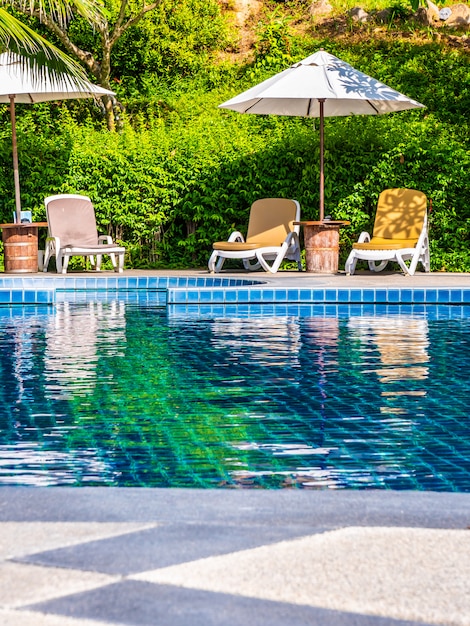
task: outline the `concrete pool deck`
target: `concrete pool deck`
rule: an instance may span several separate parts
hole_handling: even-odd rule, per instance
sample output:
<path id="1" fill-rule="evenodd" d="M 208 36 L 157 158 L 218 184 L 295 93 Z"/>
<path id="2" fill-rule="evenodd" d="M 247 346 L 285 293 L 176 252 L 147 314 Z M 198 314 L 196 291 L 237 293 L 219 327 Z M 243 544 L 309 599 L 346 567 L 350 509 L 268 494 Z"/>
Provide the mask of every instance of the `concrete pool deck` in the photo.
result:
<path id="1" fill-rule="evenodd" d="M 160 626 L 406 626 L 430 624 L 470 626 L 470 494 L 420 492 L 320 490 L 189 490 L 185 489 L 1 487 L 0 492 L 0 625 L 5 626 L 67 626 L 111 624 Z M 399 274 L 317 275 L 293 272 L 271 275 L 222 272 L 218 275 L 263 279 L 280 286 L 327 285 L 340 289 L 386 288 L 470 289 L 470 274 L 418 274 L 409 278 Z M 160 273 L 164 275 L 208 276 L 206 271 Z M 126 275 L 149 275 L 157 272 L 127 271 Z"/>

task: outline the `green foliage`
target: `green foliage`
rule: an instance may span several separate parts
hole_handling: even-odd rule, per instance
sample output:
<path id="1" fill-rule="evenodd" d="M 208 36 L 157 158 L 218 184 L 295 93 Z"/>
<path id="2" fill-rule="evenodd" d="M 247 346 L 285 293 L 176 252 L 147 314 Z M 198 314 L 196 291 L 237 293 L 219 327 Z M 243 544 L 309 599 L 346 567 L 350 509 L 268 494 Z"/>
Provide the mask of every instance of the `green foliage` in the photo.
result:
<path id="1" fill-rule="evenodd" d="M 146 18 L 116 52 L 117 88 L 125 108 L 123 132 L 113 135 L 105 131 L 97 107 L 88 101 L 18 107 L 18 137 L 23 207 L 32 209 L 36 219 L 44 219 L 43 198 L 53 193 L 78 192 L 89 194 L 94 201 L 101 232 L 108 232 L 128 247 L 127 267 L 193 267 L 206 265 L 213 241 L 227 238 L 233 229 L 245 231 L 250 204 L 259 197 L 280 196 L 298 198 L 304 218 L 317 219 L 319 199 L 319 143 L 318 122 L 302 118 L 244 115 L 216 108 L 222 102 L 322 47 L 363 71 L 425 104 L 427 109 L 380 116 L 329 118 L 325 119 L 325 191 L 326 213 L 352 223 L 341 231 L 341 263 L 345 260 L 352 242 L 372 223 L 378 195 L 384 188 L 402 186 L 423 190 L 432 201 L 430 218 L 431 264 L 433 270 L 470 271 L 470 185 L 469 181 L 470 151 L 468 112 L 470 108 L 470 60 L 467 53 L 430 40 L 418 43 L 416 39 L 318 40 L 295 36 L 289 20 L 276 10 L 260 20 L 254 59 L 244 64 L 216 61 L 213 55 L 219 42 L 226 42 L 220 10 L 216 2 L 166 0 L 172 11 Z M 8 221 L 14 207 L 9 120 L 5 106 L 0 108 L 0 216 Z M 183 43 L 178 47 L 178 32 Z"/>

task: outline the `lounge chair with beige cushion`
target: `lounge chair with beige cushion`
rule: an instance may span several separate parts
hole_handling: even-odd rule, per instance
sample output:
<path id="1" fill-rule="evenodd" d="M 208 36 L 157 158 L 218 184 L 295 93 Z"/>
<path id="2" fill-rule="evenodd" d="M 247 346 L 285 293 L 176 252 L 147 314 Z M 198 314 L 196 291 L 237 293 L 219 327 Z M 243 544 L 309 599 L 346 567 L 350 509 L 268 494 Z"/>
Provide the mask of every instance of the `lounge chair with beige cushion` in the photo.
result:
<path id="1" fill-rule="evenodd" d="M 411 189 L 396 188 L 384 190 L 379 197 L 372 237 L 366 232 L 362 232 L 357 243 L 353 244 L 353 248 L 346 262 L 345 269 L 347 274 L 354 274 L 357 260 L 368 260 L 369 270 L 377 272 L 383 270 L 389 261 L 397 262 L 405 274 L 413 275 L 420 261 L 426 273 L 430 271 L 429 245 L 427 223 L 427 199 L 424 193 Z M 409 261 L 408 266 L 404 261 Z"/>
<path id="2" fill-rule="evenodd" d="M 45 199 L 48 227 L 48 235 L 46 242 L 43 271 L 46 272 L 51 257 L 55 255 L 57 272 L 63 274 L 67 272 L 68 263 L 71 256 L 79 256 L 88 257 L 96 271 L 100 271 L 102 256 L 106 254 L 110 256 L 114 271 L 123 272 L 125 248 L 116 245 L 108 235 L 98 235 L 94 207 L 89 197 L 81 195 L 69 194 L 49 196 Z"/>
<path id="3" fill-rule="evenodd" d="M 246 239 L 239 231 L 233 231 L 227 241 L 213 243 L 213 251 L 208 263 L 209 272 L 220 272 L 226 259 L 242 259 L 245 269 L 253 271 L 262 268 L 266 271 L 273 273 L 277 272 L 283 260 L 288 259 L 296 262 L 299 270 L 302 269 L 300 253 L 299 234 L 300 225 L 293 223 L 300 221 L 300 206 L 297 200 L 278 198 L 266 198 L 255 201 L 251 207 Z"/>

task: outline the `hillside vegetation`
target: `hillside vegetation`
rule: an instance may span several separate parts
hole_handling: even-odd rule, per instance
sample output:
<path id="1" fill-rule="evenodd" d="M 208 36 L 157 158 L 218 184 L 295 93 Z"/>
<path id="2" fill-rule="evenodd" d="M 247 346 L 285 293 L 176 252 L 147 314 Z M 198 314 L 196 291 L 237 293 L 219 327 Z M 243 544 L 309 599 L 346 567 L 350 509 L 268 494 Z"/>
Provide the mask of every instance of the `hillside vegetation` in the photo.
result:
<path id="1" fill-rule="evenodd" d="M 100 107 L 85 101 L 16 107 L 23 208 L 32 209 L 35 219 L 44 220 L 43 198 L 54 193 L 84 192 L 93 198 L 102 232 L 108 232 L 127 246 L 126 267 L 198 267 L 206 264 L 213 241 L 226 238 L 233 228 L 245 230 L 250 204 L 258 197 L 285 196 L 299 199 L 304 219 L 318 217 L 319 140 L 317 123 L 303 118 L 245 115 L 219 109 L 218 104 L 322 48 L 425 105 L 426 109 L 381 116 L 327 118 L 325 122 L 325 211 L 337 219 L 350 219 L 351 226 L 341 230 L 341 257 L 343 261 L 359 232 L 370 226 L 379 192 L 388 187 L 403 186 L 423 190 L 432 201 L 430 230 L 432 270 L 470 271 L 470 185 L 468 173 L 470 164 L 470 64 L 468 30 L 448 29 L 444 24 L 422 25 L 415 20 L 408 4 L 362 3 L 365 10 L 391 8 L 388 21 L 355 22 L 348 14 L 351 3 L 336 4 L 326 16 L 313 13 L 311 2 L 212 0 L 167 0 L 124 38 L 114 52 L 113 85 L 123 109 L 117 133 L 107 132 Z M 6 107 L 0 107 L 0 219 L 9 222 L 14 206 L 9 117 Z M 77 38 L 93 38 L 82 23 L 76 20 Z"/>

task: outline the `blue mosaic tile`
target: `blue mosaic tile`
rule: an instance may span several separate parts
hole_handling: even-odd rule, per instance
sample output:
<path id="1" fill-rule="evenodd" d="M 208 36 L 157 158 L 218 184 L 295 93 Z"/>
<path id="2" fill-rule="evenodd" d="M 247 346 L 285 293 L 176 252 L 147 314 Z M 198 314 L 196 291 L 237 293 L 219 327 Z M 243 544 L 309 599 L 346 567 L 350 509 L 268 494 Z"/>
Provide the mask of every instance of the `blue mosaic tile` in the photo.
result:
<path id="1" fill-rule="evenodd" d="M 302 302 L 311 302 L 312 300 L 312 290 L 305 289 L 301 289 L 300 291 L 299 289 L 299 301 Z"/>
<path id="2" fill-rule="evenodd" d="M 232 289 L 230 289 L 225 291 L 225 301 L 230 303 L 235 302 L 238 300 L 237 293 L 238 292 Z"/>
<path id="3" fill-rule="evenodd" d="M 249 291 L 245 289 L 237 291 L 238 295 L 237 300 L 240 302 L 247 302 L 249 299 Z"/>
<path id="4" fill-rule="evenodd" d="M 274 302 L 278 303 L 282 303 L 286 302 L 287 296 L 287 290 L 283 289 L 284 290 L 280 290 L 276 289 L 275 291 L 274 289 Z"/>
<path id="5" fill-rule="evenodd" d="M 352 289 L 350 292 L 349 301 L 352 302 L 362 302 L 364 297 L 364 290 Z"/>
<path id="6" fill-rule="evenodd" d="M 327 304 L 326 306 L 325 304 L 325 312 L 328 316 L 332 316 L 336 315 L 337 308 L 335 305 L 331 304 Z"/>
<path id="7" fill-rule="evenodd" d="M 322 302 L 326 299 L 325 290 L 313 290 L 313 296 L 312 298 L 313 302 Z"/>
<path id="8" fill-rule="evenodd" d="M 220 289 L 218 290 L 214 290 L 207 292 L 212 295 L 212 301 L 215 302 L 224 302 L 225 300 L 225 291 Z"/>
<path id="9" fill-rule="evenodd" d="M 401 292 L 401 302 L 404 303 L 409 303 L 413 301 L 413 292 L 409 289 L 402 289 Z"/>
<path id="10" fill-rule="evenodd" d="M 450 291 L 446 289 L 442 289 L 442 290 L 437 291 L 437 301 L 440 303 L 446 303 L 450 302 Z"/>
<path id="11" fill-rule="evenodd" d="M 257 289 L 253 290 L 252 290 L 249 292 L 250 296 L 250 302 L 260 302 L 262 299 L 262 294 L 261 290 Z"/>
<path id="12" fill-rule="evenodd" d="M 429 303 L 436 303 L 438 300 L 437 294 L 437 290 L 435 289 L 427 289 L 425 292 L 425 301 Z"/>
<path id="13" fill-rule="evenodd" d="M 297 289 L 289 289 L 291 290 L 287 290 L 287 300 L 290 302 L 298 302 L 300 299 L 299 290 Z"/>
<path id="14" fill-rule="evenodd" d="M 401 294 L 400 290 L 394 289 L 388 291 L 388 296 L 387 301 L 392 303 L 400 303 L 401 301 Z"/>
<path id="15" fill-rule="evenodd" d="M 417 303 L 425 302 L 425 294 L 424 290 L 418 289 L 420 290 L 417 289 L 413 290 L 413 301 Z"/>
<path id="16" fill-rule="evenodd" d="M 11 292 L 11 302 L 14 303 L 24 302 L 24 291 L 17 289 L 12 289 Z"/>
<path id="17" fill-rule="evenodd" d="M 150 276 L 152 277 L 148 277 L 147 283 L 147 287 L 150 289 L 161 289 L 165 288 L 165 286 L 158 283 L 160 282 L 156 277 Z"/>
<path id="18" fill-rule="evenodd" d="M 464 303 L 469 303 L 470 301 L 470 290 L 466 289 L 462 290 L 462 299 Z"/>
<path id="19" fill-rule="evenodd" d="M 349 302 L 350 300 L 350 294 L 349 290 L 341 289 L 339 290 L 338 291 L 338 302 Z"/>
<path id="20" fill-rule="evenodd" d="M 203 302 L 208 302 L 212 301 L 212 296 L 214 292 L 211 290 L 202 290 L 202 288 L 199 292 L 199 301 L 205 303 Z"/>
<path id="21" fill-rule="evenodd" d="M 274 291 L 269 289 L 263 289 L 262 294 L 262 298 L 263 302 L 272 302 L 274 299 Z"/>
<path id="22" fill-rule="evenodd" d="M 0 303 L 3 304 L 7 304 L 11 302 L 11 291 L 7 289 L 4 288 L 0 290 Z"/>
<path id="23" fill-rule="evenodd" d="M 325 298 L 324 296 L 325 301 L 334 302 L 338 301 L 337 300 L 337 291 L 335 290 L 325 290 Z"/>
<path id="24" fill-rule="evenodd" d="M 376 288 L 375 293 L 375 301 L 383 303 L 387 302 L 387 290 L 383 289 L 377 290 Z"/>

